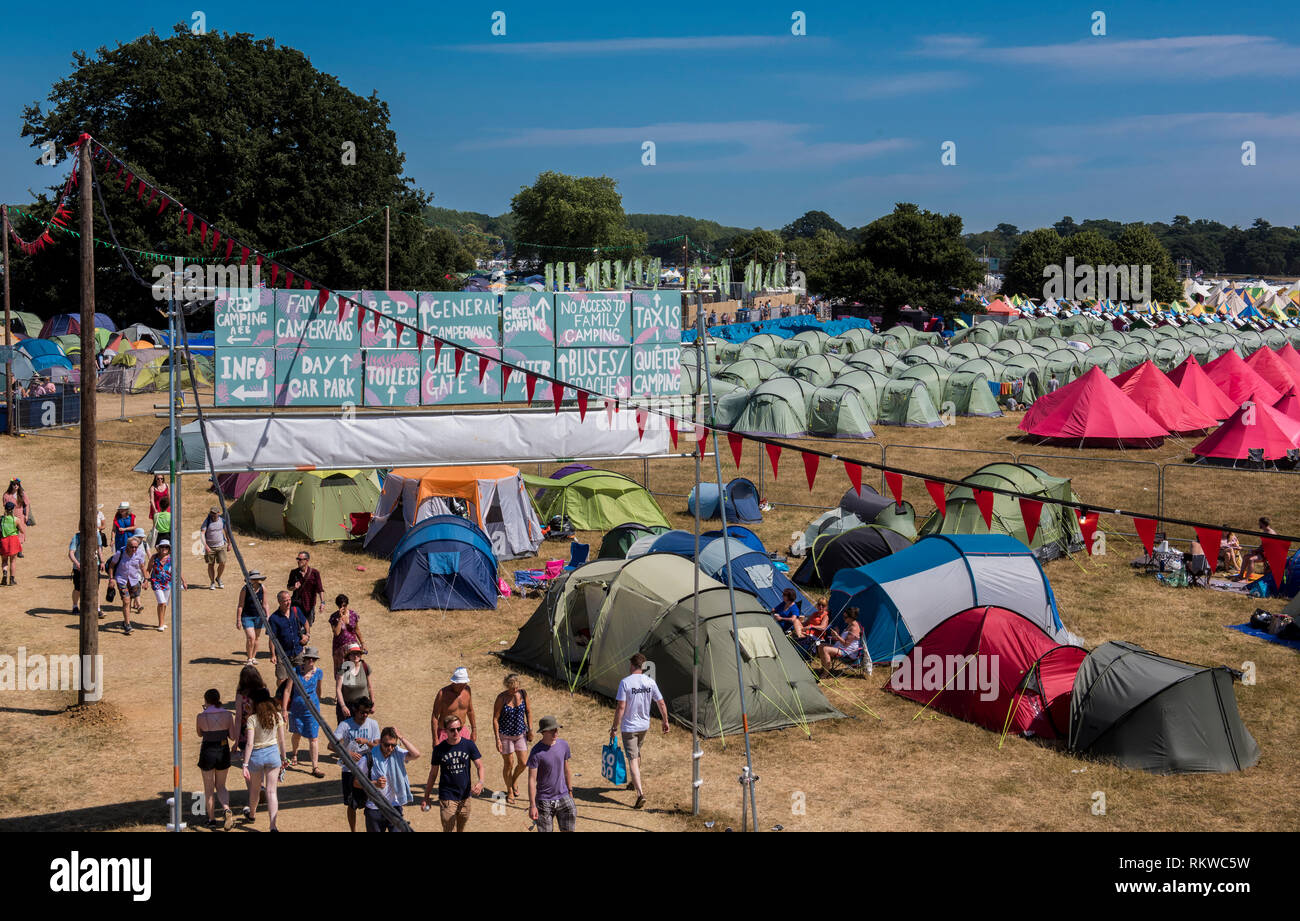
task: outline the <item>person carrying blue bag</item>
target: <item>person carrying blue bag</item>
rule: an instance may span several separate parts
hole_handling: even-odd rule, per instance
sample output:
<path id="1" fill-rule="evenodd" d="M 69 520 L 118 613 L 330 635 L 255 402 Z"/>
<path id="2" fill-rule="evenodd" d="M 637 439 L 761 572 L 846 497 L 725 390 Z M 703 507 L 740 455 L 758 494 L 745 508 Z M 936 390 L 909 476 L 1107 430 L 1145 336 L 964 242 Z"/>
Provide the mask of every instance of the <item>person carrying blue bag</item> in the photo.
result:
<path id="1" fill-rule="evenodd" d="M 617 733 L 621 730 L 622 747 L 627 759 L 632 779 L 631 786 L 638 793 L 633 809 L 645 808 L 646 802 L 640 769 L 641 748 L 650 725 L 650 714 L 652 702 L 657 704 L 662 720 L 662 728 L 664 735 L 670 731 L 667 707 L 661 692 L 653 678 L 643 673 L 646 657 L 638 652 L 630 658 L 630 674 L 620 682 L 616 696 L 617 707 L 610 731 L 610 743 L 613 744 Z"/>

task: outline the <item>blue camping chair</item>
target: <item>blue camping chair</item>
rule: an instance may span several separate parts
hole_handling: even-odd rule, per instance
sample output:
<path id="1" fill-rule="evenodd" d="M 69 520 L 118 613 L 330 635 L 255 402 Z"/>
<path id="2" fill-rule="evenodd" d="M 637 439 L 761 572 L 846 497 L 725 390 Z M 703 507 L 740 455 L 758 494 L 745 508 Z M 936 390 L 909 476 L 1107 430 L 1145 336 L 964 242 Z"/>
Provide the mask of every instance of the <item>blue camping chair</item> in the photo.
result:
<path id="1" fill-rule="evenodd" d="M 571 571 L 586 563 L 589 559 L 590 545 L 573 541 L 570 546 L 571 552 L 571 558 L 568 564 L 564 566 L 564 571 Z"/>

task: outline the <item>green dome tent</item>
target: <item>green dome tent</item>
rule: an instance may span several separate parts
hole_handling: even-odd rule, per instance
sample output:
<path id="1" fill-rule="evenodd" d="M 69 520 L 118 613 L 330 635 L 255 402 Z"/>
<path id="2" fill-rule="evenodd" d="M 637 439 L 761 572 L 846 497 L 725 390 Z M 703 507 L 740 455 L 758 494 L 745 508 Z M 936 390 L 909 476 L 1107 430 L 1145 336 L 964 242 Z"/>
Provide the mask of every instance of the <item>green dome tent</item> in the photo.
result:
<path id="1" fill-rule="evenodd" d="M 1183 362 L 1190 353 L 1186 340 L 1169 336 L 1155 344 L 1152 353 L 1152 361 L 1162 372 L 1167 373 Z"/>
<path id="2" fill-rule="evenodd" d="M 1107 376 L 1112 377 L 1120 373 L 1120 354 L 1114 347 L 1104 344 L 1094 346 L 1080 354 L 1082 373 L 1086 373 L 1087 368 L 1094 366 L 1100 367 Z"/>
<path id="3" fill-rule="evenodd" d="M 923 381 L 911 379 L 890 380 L 881 394 L 879 410 L 881 424 L 921 427 L 941 427 L 943 423 Z"/>
<path id="4" fill-rule="evenodd" d="M 887 376 L 899 365 L 899 359 L 895 353 L 883 349 L 871 348 L 852 353 L 845 360 L 847 365 L 854 367 L 878 372 Z"/>
<path id="5" fill-rule="evenodd" d="M 949 350 L 949 354 L 963 361 L 985 357 L 989 355 L 991 350 L 989 346 L 971 341 L 965 341 L 952 346 Z"/>
<path id="6" fill-rule="evenodd" d="M 958 415 L 995 417 L 1002 415 L 988 378 L 982 373 L 971 371 L 952 371 L 946 381 L 944 393 L 944 404 L 951 404 Z"/>
<path id="7" fill-rule="evenodd" d="M 743 358 L 763 358 L 770 359 L 784 356 L 782 346 L 785 340 L 773 334 L 760 334 L 751 337 L 743 342 L 738 357 Z"/>
<path id="8" fill-rule="evenodd" d="M 1073 348 L 1066 347 L 1056 349 L 1048 353 L 1044 358 L 1049 379 L 1054 373 L 1062 386 L 1080 376 L 1087 369 L 1082 360 L 1083 353 Z"/>
<path id="9" fill-rule="evenodd" d="M 904 365 L 913 366 L 924 364 L 932 364 L 945 368 L 949 367 L 953 361 L 952 356 L 945 350 L 931 344 L 921 344 L 910 348 L 900 354 L 899 359 Z"/>
<path id="10" fill-rule="evenodd" d="M 894 376 L 896 380 L 913 380 L 922 382 L 925 386 L 931 403 L 936 407 L 941 407 L 945 399 L 945 393 L 950 373 L 945 366 L 927 363 L 914 365 L 909 367 L 900 369 Z"/>
<path id="11" fill-rule="evenodd" d="M 992 320 L 983 320 L 966 329 L 957 330 L 949 341 L 953 344 L 968 343 L 989 346 L 995 345 L 1002 337 L 1002 325 Z"/>
<path id="12" fill-rule="evenodd" d="M 1037 333 L 1033 320 L 1027 317 L 1020 317 L 1009 322 L 1002 328 L 1002 340 L 1022 340 L 1027 341 L 1035 337 Z"/>
<path id="13" fill-rule="evenodd" d="M 621 474 L 602 470 L 581 470 L 557 480 L 546 477 L 524 475 L 524 483 L 531 488 L 540 488 L 533 501 L 540 520 L 545 524 L 556 516 L 567 516 L 576 530 L 589 531 L 606 531 L 625 523 L 634 522 L 650 527 L 658 526 L 671 527 L 652 495 L 641 485 Z"/>
<path id="14" fill-rule="evenodd" d="M 814 354 L 796 360 L 787 371 L 789 375 L 811 383 L 816 387 L 826 386 L 839 374 L 843 372 L 847 367 L 844 361 L 834 355 L 820 354 Z"/>
<path id="15" fill-rule="evenodd" d="M 1002 361 L 1020 354 L 1033 353 L 1033 348 L 1027 340 L 1007 339 L 992 347 L 987 357 L 994 358 Z"/>
<path id="16" fill-rule="evenodd" d="M 832 385 L 817 389 L 810 398 L 808 413 L 808 432 L 812 436 L 845 439 L 875 437 L 870 424 L 877 412 L 874 399 L 869 408 L 856 390 L 843 385 Z"/>
<path id="17" fill-rule="evenodd" d="M 873 333 L 865 327 L 855 327 L 846 330 L 838 336 L 831 339 L 826 343 L 826 351 L 832 351 L 842 357 L 854 352 L 869 348 Z"/>
<path id="18" fill-rule="evenodd" d="M 783 372 L 769 360 L 764 359 L 746 358 L 729 364 L 714 372 L 714 376 L 723 380 L 729 380 L 748 388 L 754 388 L 764 381 L 781 376 Z"/>
<path id="19" fill-rule="evenodd" d="M 1138 340 L 1134 340 L 1124 345 L 1120 351 L 1119 363 L 1121 372 L 1129 370 L 1152 358 L 1152 351 L 1149 345 Z"/>
<path id="20" fill-rule="evenodd" d="M 728 429 L 732 428 L 742 415 L 748 402 L 751 391 L 747 388 L 737 386 L 729 382 L 721 381 L 722 386 L 736 388 L 719 397 L 715 391 L 715 402 L 712 412 L 712 417 L 716 425 Z"/>
<path id="21" fill-rule="evenodd" d="M 744 409 L 733 425 L 733 431 L 773 437 L 805 437 L 808 433 L 808 404 L 815 387 L 796 378 L 785 376 L 766 381 L 751 391 Z"/>
<path id="22" fill-rule="evenodd" d="M 259 474 L 229 506 L 230 524 L 244 530 L 273 535 L 292 537 L 314 543 L 348 539 L 351 534 L 353 514 L 373 513 L 381 492 L 376 471 L 344 470 L 310 470 Z"/>
<path id="23" fill-rule="evenodd" d="M 823 330 L 805 330 L 782 342 L 782 353 L 784 357 L 795 359 L 804 357 L 824 354 L 827 350 L 827 344 L 831 339 Z"/>
<path id="24" fill-rule="evenodd" d="M 1018 498 L 993 493 L 992 527 L 986 526 L 973 492 L 973 488 L 992 488 L 1010 490 L 1029 496 L 1039 496 L 1074 502 L 1080 501 L 1068 479 L 1054 477 L 1031 465 L 997 462 L 982 467 L 963 479 L 963 485 L 952 487 L 948 495 L 943 516 L 937 509 L 924 521 L 919 530 L 922 537 L 932 534 L 973 534 L 994 533 L 1007 534 L 1029 547 L 1040 560 L 1045 561 L 1083 549 L 1083 536 L 1072 508 L 1048 503 L 1042 504 L 1038 526 L 1032 541 L 1029 537 Z"/>
<path id="25" fill-rule="evenodd" d="M 741 688 L 749 730 L 760 731 L 796 726 L 808 734 L 811 722 L 844 716 L 827 701 L 797 650 L 756 596 L 735 589 L 737 633 L 733 634 L 730 592 L 724 584 L 697 572 L 695 562 L 673 554 L 655 553 L 628 560 L 597 560 L 558 577 L 502 659 L 562 680 L 573 690 L 584 689 L 612 699 L 634 653 L 645 654 L 672 718 L 710 738 L 741 732 Z M 692 640 L 695 604 L 699 604 L 699 717 L 693 718 L 691 688 L 697 649 Z M 736 641 L 742 649 L 737 673 Z"/>
<path id="26" fill-rule="evenodd" d="M 1203 364 L 1211 360 L 1214 355 L 1213 345 L 1209 338 L 1198 334 L 1190 333 L 1180 340 L 1190 355 L 1196 358 L 1198 364 Z"/>

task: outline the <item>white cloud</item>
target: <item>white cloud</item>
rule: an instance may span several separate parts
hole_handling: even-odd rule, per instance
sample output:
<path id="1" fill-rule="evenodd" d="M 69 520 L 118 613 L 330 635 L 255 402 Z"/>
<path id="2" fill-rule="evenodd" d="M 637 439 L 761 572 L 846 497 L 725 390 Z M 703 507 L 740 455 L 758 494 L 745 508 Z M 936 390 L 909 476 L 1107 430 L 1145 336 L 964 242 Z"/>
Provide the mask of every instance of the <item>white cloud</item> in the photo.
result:
<path id="1" fill-rule="evenodd" d="M 952 90 L 970 84 L 970 78 L 961 73 L 945 71 L 915 73 L 875 79 L 868 79 L 847 85 L 845 96 L 850 99 L 878 99 L 923 93 Z"/>

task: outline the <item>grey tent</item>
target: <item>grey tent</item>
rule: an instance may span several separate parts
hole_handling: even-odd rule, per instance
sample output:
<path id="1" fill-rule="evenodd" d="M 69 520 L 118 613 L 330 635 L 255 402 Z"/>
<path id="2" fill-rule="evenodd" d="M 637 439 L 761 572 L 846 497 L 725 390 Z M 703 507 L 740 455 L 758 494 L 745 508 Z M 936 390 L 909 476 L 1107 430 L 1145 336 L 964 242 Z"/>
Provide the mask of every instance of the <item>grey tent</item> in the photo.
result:
<path id="1" fill-rule="evenodd" d="M 515 643 L 501 658 L 562 680 L 571 690 L 585 689 L 612 699 L 634 653 L 646 655 L 673 719 L 688 727 L 692 725 L 692 676 L 696 647 L 692 641 L 693 606 L 698 597 L 700 678 L 698 730 L 708 738 L 741 731 L 741 689 L 750 730 L 759 731 L 797 726 L 807 733 L 813 721 L 844 717 L 826 699 L 795 648 L 757 597 L 736 589 L 736 617 L 742 664 L 738 673 L 728 588 L 700 572 L 698 596 L 694 589 L 696 563 L 674 554 L 656 553 L 629 560 L 597 560 L 556 578 L 533 616 L 521 628 Z"/>
<path id="2" fill-rule="evenodd" d="M 939 427 L 944 425 L 933 402 L 930 397 L 925 382 L 913 379 L 891 380 L 882 391 L 879 408 L 880 416 L 878 421 L 882 424 L 921 427 Z"/>
<path id="3" fill-rule="evenodd" d="M 1253 766 L 1261 756 L 1259 747 L 1242 722 L 1238 710 L 1231 673 L 1226 668 L 1201 666 L 1166 658 L 1127 642 L 1106 642 L 1087 655 L 1076 674 L 1071 701 L 1069 747 L 1074 752 L 1117 762 L 1123 766 L 1158 773 L 1229 772 Z"/>
<path id="4" fill-rule="evenodd" d="M 899 363 L 898 355 L 885 349 L 870 348 L 853 353 L 845 359 L 847 364 L 852 367 L 879 372 L 888 376 Z"/>
<path id="5" fill-rule="evenodd" d="M 733 425 L 735 431 L 764 436 L 785 437 L 803 437 L 808 434 L 808 403 L 815 389 L 812 385 L 793 377 L 781 376 L 764 382 L 750 392 L 746 405 Z"/>
<path id="6" fill-rule="evenodd" d="M 792 376 L 806 381 L 817 387 L 823 387 L 831 383 L 837 375 L 847 369 L 846 363 L 836 356 L 817 353 L 795 360 L 787 372 Z"/>
<path id="7" fill-rule="evenodd" d="M 870 424 L 874 419 L 877 409 L 873 398 L 869 408 L 856 390 L 844 385 L 834 385 L 818 388 L 809 399 L 808 414 L 808 431 L 811 436 L 846 439 L 851 438 L 874 438 Z"/>
<path id="8" fill-rule="evenodd" d="M 777 366 L 767 359 L 744 358 L 729 364 L 713 372 L 715 377 L 724 380 L 729 380 L 750 389 L 756 387 L 764 381 L 782 376 L 783 372 Z"/>
<path id="9" fill-rule="evenodd" d="M 756 357 L 771 359 L 783 356 L 783 345 L 784 341 L 781 337 L 771 334 L 760 334 L 743 341 L 739 354 L 739 358 Z"/>

